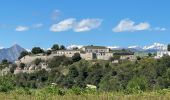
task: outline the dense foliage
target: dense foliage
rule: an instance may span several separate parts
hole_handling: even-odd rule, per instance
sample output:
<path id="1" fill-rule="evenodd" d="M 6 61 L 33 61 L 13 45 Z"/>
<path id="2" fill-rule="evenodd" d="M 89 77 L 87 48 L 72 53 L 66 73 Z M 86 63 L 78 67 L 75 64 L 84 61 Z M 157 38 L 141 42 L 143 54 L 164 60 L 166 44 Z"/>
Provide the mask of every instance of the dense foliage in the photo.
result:
<path id="1" fill-rule="evenodd" d="M 31 53 L 34 54 L 44 53 L 44 50 L 39 47 L 34 47 L 33 49 L 32 47 Z"/>
<path id="2" fill-rule="evenodd" d="M 165 56 L 162 58 L 157 60 L 150 57 L 146 58 L 142 58 L 134 62 L 127 61 L 123 61 L 117 64 L 110 63 L 112 62 L 110 61 L 104 61 L 100 60 L 94 61 L 77 60 L 73 60 L 73 58 L 68 58 L 64 56 L 60 56 L 62 57 L 55 57 L 49 61 L 48 62 L 48 67 L 51 68 L 51 71 L 41 70 L 31 74 L 23 73 L 15 75 L 12 74 L 12 81 L 10 81 L 6 78 L 4 80 L 4 77 L 9 77 L 7 76 L 1 76 L 0 78 L 0 82 L 2 78 L 4 82 L 1 82 L 0 86 L 0 90 L 2 91 L 7 91 L 13 89 L 13 87 L 31 88 L 34 89 L 45 87 L 55 83 L 58 87 L 63 88 L 74 88 L 76 87 L 85 88 L 87 84 L 89 84 L 97 86 L 97 90 L 102 91 L 122 91 L 126 93 L 137 93 L 139 92 L 156 90 L 169 88 L 170 84 L 170 58 L 169 56 Z M 41 61 L 41 59 L 38 59 L 34 62 L 37 66 Z M 10 89 L 3 89 L 1 90 L 1 87 L 5 87 Z M 21 66 L 23 68 L 24 66 L 25 65 Z"/>

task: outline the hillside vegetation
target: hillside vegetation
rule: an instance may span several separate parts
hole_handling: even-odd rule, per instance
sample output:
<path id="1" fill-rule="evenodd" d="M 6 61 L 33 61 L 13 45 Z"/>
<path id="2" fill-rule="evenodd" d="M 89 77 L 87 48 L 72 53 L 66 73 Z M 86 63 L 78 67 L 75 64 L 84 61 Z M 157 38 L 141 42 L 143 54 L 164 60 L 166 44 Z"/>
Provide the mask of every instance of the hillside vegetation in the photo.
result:
<path id="1" fill-rule="evenodd" d="M 32 73 L 26 73 L 12 74 L 17 65 L 13 64 L 10 68 L 10 72 L 6 75 L 0 77 L 0 98 L 11 99 L 29 99 L 34 100 L 41 99 L 39 100 L 53 99 L 57 98 L 60 99 L 70 99 L 74 100 L 75 98 L 79 100 L 90 99 L 90 100 L 107 99 L 118 99 L 122 100 L 127 99 L 142 99 L 140 100 L 147 99 L 151 99 L 155 100 L 156 99 L 160 100 L 165 99 L 170 99 L 169 95 L 170 91 L 169 87 L 170 85 L 170 56 L 165 56 L 160 59 L 154 59 L 151 57 L 140 58 L 135 61 L 124 60 L 115 64 L 111 62 L 113 61 L 95 60 L 88 61 L 81 59 L 80 54 L 76 54 L 70 58 L 63 56 L 57 56 L 45 62 L 49 66 L 47 66 L 50 70 L 48 71 L 44 69 L 40 69 Z M 4 59 L 0 65 L 0 69 L 6 68 L 4 67 L 12 64 Z M 33 63 L 37 66 L 44 61 L 40 59 L 36 59 Z M 19 66 L 23 69 L 28 66 L 22 64 Z M 94 88 L 88 87 L 88 85 L 93 87 Z"/>

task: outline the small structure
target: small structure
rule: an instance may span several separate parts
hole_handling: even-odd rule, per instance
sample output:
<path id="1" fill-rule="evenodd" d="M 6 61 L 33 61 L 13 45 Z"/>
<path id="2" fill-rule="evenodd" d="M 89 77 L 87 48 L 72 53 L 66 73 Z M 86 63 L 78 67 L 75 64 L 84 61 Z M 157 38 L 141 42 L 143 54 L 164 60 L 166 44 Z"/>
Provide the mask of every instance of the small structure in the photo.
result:
<path id="1" fill-rule="evenodd" d="M 120 60 L 126 60 L 135 61 L 136 59 L 136 57 L 135 56 L 131 54 L 132 55 L 122 55 L 120 56 Z"/>
<path id="2" fill-rule="evenodd" d="M 76 53 L 80 53 L 80 51 L 78 50 L 57 50 L 59 51 L 55 51 L 51 54 L 57 56 L 61 56 L 65 55 L 67 57 L 71 57 Z"/>
<path id="3" fill-rule="evenodd" d="M 170 51 L 158 51 L 156 57 L 155 55 L 155 59 L 157 59 L 161 58 L 165 55 L 169 55 L 170 57 Z"/>
<path id="4" fill-rule="evenodd" d="M 109 52 L 110 49 L 103 46 L 96 46 L 90 45 L 92 46 L 85 46 L 81 48 L 83 51 L 90 53 L 92 52 L 93 53 L 100 53 Z"/>

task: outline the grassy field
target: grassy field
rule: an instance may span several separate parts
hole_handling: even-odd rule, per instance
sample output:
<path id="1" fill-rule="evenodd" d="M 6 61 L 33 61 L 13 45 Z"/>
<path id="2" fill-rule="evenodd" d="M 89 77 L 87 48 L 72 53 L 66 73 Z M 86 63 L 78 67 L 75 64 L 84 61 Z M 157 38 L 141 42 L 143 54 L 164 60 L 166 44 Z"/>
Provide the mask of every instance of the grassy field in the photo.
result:
<path id="1" fill-rule="evenodd" d="M 62 96 L 53 94 L 43 93 L 45 94 L 39 94 L 35 93 L 28 95 L 30 94 L 27 94 L 19 93 L 15 91 L 8 93 L 0 93 L 0 100 L 170 100 L 170 91 L 164 90 L 160 90 L 162 91 L 151 92 L 147 92 L 136 94 L 124 95 L 126 94 L 120 93 L 108 93 L 92 94 L 83 94 L 79 95 L 71 94 L 67 94 Z"/>

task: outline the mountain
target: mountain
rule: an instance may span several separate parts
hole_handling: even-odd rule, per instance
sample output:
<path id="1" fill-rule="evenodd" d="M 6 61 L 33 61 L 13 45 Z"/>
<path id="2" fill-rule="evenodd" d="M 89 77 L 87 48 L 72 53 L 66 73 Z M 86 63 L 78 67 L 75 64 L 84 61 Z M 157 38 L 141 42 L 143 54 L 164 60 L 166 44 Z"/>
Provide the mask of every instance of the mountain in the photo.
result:
<path id="1" fill-rule="evenodd" d="M 20 54 L 22 51 L 26 51 L 26 50 L 17 44 L 16 44 L 12 46 L 13 47 L 7 48 L 0 49 L 0 61 L 4 60 L 2 59 L 7 59 L 7 60 L 12 62 L 16 60 L 17 60 L 20 55 Z"/>
<path id="2" fill-rule="evenodd" d="M 66 49 L 70 49 L 70 50 L 77 47 L 78 49 L 79 47 L 79 49 L 83 47 L 83 45 L 70 45 L 66 47 L 68 48 Z"/>
<path id="3" fill-rule="evenodd" d="M 140 47 L 138 46 L 131 46 L 127 48 L 131 50 L 133 51 L 137 51 L 150 52 L 156 52 L 162 50 L 167 50 L 167 45 L 159 43 L 154 43 L 154 44 L 147 46 Z"/>

